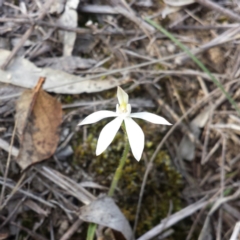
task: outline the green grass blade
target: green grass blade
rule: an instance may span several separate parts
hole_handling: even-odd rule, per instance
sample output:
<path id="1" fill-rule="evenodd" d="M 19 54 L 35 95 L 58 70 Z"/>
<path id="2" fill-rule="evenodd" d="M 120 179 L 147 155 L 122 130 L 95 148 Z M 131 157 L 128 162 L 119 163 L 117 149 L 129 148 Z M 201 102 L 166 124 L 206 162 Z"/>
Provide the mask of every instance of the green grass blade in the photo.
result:
<path id="1" fill-rule="evenodd" d="M 235 109 L 240 116 L 240 110 L 236 103 L 230 95 L 224 88 L 222 84 L 216 79 L 202 62 L 193 54 L 192 54 L 190 50 L 178 40 L 169 32 L 161 26 L 155 22 L 147 18 L 145 18 L 146 23 L 147 22 L 161 32 L 171 40 L 185 52 L 186 52 L 191 59 L 209 76 L 214 83 L 223 93 L 231 104 Z"/>

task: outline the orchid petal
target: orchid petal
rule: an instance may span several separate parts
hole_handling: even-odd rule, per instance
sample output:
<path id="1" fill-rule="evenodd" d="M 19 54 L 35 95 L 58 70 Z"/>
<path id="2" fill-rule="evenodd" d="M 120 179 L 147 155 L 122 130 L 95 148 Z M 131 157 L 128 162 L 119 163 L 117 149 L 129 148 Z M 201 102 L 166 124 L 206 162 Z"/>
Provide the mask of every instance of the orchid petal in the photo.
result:
<path id="1" fill-rule="evenodd" d="M 80 125 L 91 124 L 99 121 L 105 118 L 111 117 L 115 117 L 119 115 L 115 112 L 103 110 L 104 111 L 101 111 L 95 112 L 86 117 L 83 121 L 78 124 L 80 127 Z"/>
<path id="2" fill-rule="evenodd" d="M 118 117 L 117 117 L 105 126 L 102 130 L 99 136 L 99 137 L 96 150 L 96 154 L 97 156 L 101 154 L 102 152 L 106 150 L 106 149 L 110 144 L 113 140 L 122 123 L 123 119 L 124 118 Z"/>
<path id="3" fill-rule="evenodd" d="M 141 112 L 137 113 L 134 113 L 130 114 L 130 117 L 143 119 L 144 120 L 148 121 L 152 123 L 157 124 L 171 125 L 173 125 L 166 120 L 166 119 L 155 114 L 150 113 L 146 112 Z"/>
<path id="4" fill-rule="evenodd" d="M 127 117 L 123 120 L 125 121 L 126 129 L 130 145 L 132 152 L 137 161 L 139 161 L 141 158 L 144 146 L 144 134 L 142 130 L 138 124 L 133 120 L 129 117 Z"/>
<path id="5" fill-rule="evenodd" d="M 118 87 L 117 94 L 118 100 L 120 105 L 125 104 L 125 105 L 128 104 L 128 100 L 129 98 L 127 93 L 120 87 Z"/>

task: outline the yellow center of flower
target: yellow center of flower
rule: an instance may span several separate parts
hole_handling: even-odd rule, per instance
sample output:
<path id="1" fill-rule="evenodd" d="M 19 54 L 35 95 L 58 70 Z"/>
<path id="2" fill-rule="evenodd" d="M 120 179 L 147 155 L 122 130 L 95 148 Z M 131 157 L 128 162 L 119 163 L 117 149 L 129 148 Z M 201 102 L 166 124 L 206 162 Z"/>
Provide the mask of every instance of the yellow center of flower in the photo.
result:
<path id="1" fill-rule="evenodd" d="M 120 110 L 122 113 L 126 113 L 127 111 L 127 103 L 121 103 L 120 106 Z"/>

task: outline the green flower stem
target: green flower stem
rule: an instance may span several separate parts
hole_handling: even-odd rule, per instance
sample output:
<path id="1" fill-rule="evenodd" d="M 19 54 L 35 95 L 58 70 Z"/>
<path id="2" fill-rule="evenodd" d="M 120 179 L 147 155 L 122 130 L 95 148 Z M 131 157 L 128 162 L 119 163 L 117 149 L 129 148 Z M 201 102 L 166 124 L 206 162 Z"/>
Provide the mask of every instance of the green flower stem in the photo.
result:
<path id="1" fill-rule="evenodd" d="M 92 223 L 91 222 L 88 226 L 87 236 L 87 240 L 93 240 L 94 238 L 95 233 L 97 225 L 98 224 Z"/>
<path id="2" fill-rule="evenodd" d="M 117 186 L 119 180 L 122 174 L 122 170 L 125 164 L 127 158 L 128 152 L 129 154 L 130 147 L 127 135 L 124 124 L 123 127 L 123 129 L 125 137 L 125 146 L 123 154 L 119 164 L 118 168 L 117 168 L 112 181 L 108 194 L 108 196 L 112 197 Z"/>
<path id="3" fill-rule="evenodd" d="M 129 154 L 130 147 L 126 131 L 125 126 L 123 123 L 122 128 L 124 132 L 125 145 L 123 154 L 115 173 L 112 181 L 111 184 L 108 194 L 109 197 L 112 197 L 117 186 L 118 182 L 121 177 L 123 168 L 125 164 L 127 158 L 128 152 Z M 95 233 L 97 225 L 98 224 L 92 223 L 90 223 L 88 227 L 87 238 L 87 240 L 93 240 L 94 238 Z"/>
<path id="4" fill-rule="evenodd" d="M 230 95 L 224 88 L 224 87 L 214 76 L 200 60 L 198 60 L 198 58 L 184 45 L 169 32 L 164 28 L 155 22 L 149 19 L 150 18 L 144 18 L 146 19 L 144 20 L 157 29 L 161 32 L 171 40 L 185 52 L 186 52 L 191 59 L 210 77 L 213 82 L 222 92 L 226 97 L 231 104 L 235 109 L 240 116 L 240 110 L 238 106 L 231 96 Z"/>

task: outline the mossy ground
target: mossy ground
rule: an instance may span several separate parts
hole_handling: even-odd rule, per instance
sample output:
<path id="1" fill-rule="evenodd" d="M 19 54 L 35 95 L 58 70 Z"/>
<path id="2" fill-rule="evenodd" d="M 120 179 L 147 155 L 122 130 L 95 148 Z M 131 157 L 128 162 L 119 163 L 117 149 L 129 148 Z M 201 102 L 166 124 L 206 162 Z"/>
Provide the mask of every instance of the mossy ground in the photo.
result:
<path id="1" fill-rule="evenodd" d="M 145 187 L 138 227 L 137 230 L 137 237 L 156 225 L 164 218 L 168 215 L 171 204 L 172 206 L 172 213 L 182 209 L 182 202 L 180 196 L 182 188 L 182 180 L 180 175 L 173 166 L 169 157 L 166 151 L 162 150 L 158 154 L 154 162 Z M 85 144 L 82 141 L 81 131 L 75 142 L 75 152 L 74 163 L 83 167 L 88 174 L 94 178 L 94 181 L 105 186 L 109 187 L 114 173 L 117 167 L 122 154 L 124 145 L 123 138 L 123 133 L 120 129 L 114 140 L 105 152 L 99 156 L 95 156 L 95 151 L 98 137 L 103 126 L 111 119 L 89 126 L 87 137 Z M 141 161 L 137 162 L 133 157 L 130 151 L 127 161 L 115 195 L 116 202 L 132 225 L 134 222 L 138 200 L 143 177 L 147 166 L 147 162 L 153 153 L 162 137 L 159 130 L 159 126 L 156 126 L 152 129 L 142 122 L 138 122 L 144 129 L 146 139 L 144 153 L 146 157 L 142 157 Z"/>

